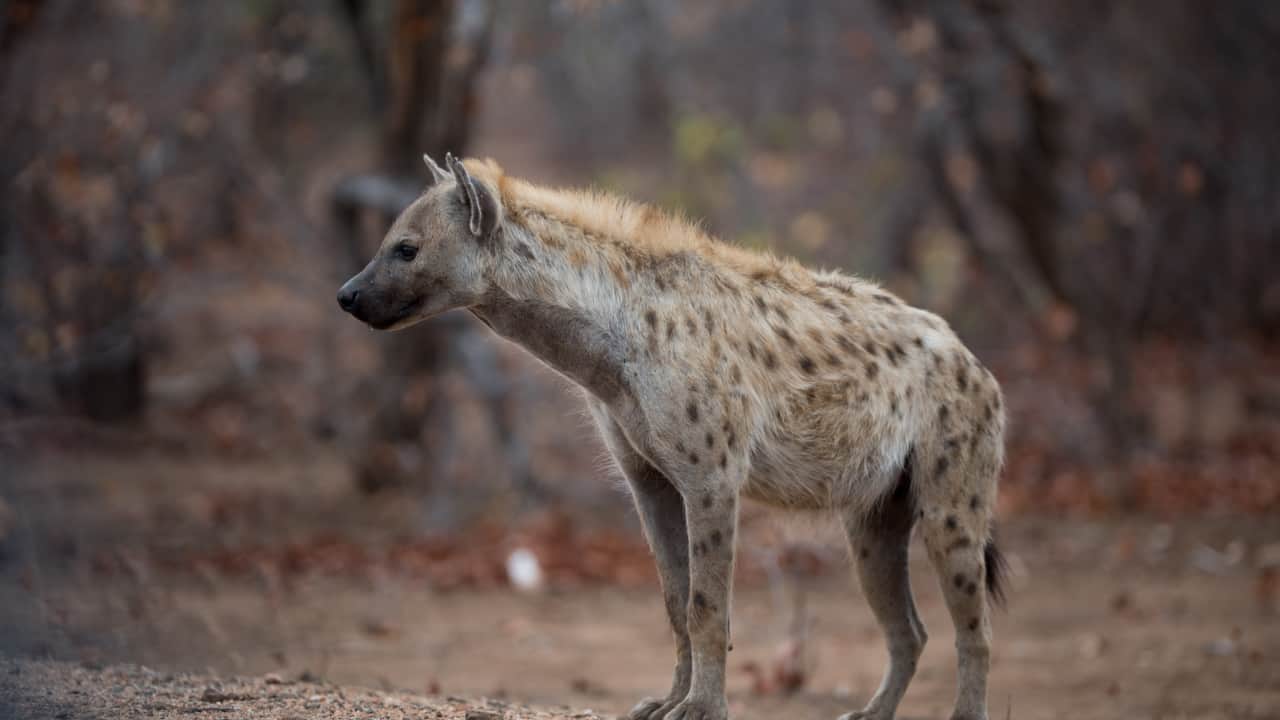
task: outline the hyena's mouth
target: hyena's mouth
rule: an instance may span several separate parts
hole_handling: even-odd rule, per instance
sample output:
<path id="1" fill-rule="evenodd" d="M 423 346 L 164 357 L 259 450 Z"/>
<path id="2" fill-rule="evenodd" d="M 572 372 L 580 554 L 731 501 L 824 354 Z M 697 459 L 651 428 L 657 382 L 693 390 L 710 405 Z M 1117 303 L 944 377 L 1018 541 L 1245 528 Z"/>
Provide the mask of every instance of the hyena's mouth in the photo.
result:
<path id="1" fill-rule="evenodd" d="M 370 326 L 378 330 L 382 330 L 391 329 L 413 316 L 420 310 L 424 303 L 424 298 L 420 295 L 403 304 L 396 312 L 376 322 L 369 322 Z"/>

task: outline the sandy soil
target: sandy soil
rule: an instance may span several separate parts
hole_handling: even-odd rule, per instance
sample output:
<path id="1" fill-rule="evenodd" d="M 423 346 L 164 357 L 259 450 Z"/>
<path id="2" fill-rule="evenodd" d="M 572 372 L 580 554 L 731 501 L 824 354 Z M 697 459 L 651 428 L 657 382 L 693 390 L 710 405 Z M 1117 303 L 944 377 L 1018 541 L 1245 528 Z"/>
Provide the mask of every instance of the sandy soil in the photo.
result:
<path id="1" fill-rule="evenodd" d="M 20 591 L 6 593 L 7 622 L 28 628 L 26 650 L 59 657 L 80 655 L 88 668 L 106 661 L 133 660 L 156 670 L 110 669 L 101 673 L 70 665 L 8 665 L 7 692 L 36 711 L 74 719 L 97 707 L 102 717 L 175 717 L 187 712 L 229 712 L 281 718 L 317 702 L 335 717 L 363 717 L 357 709 L 396 701 L 462 717 L 439 693 L 623 712 L 639 697 L 661 690 L 668 678 L 671 649 L 657 592 L 596 588 L 528 595 L 505 591 L 439 593 L 399 579 L 385 578 L 362 587 L 327 579 L 310 580 L 280 595 L 250 584 L 195 587 L 168 585 L 141 596 L 124 588 L 66 587 L 37 602 Z M 1119 569 L 1103 556 L 1096 567 L 1035 568 L 1020 576 L 1010 610 L 997 618 L 990 695 L 995 718 L 1280 718 L 1280 621 L 1259 613 L 1256 580 L 1246 571 L 1213 576 L 1195 570 Z M 808 590 L 807 685 L 795 694 L 756 695 L 752 663 L 769 671 L 786 639 L 787 613 L 767 587 L 748 587 L 739 593 L 735 609 L 730 694 L 735 719 L 832 717 L 861 704 L 876 687 L 884 656 L 874 621 L 845 579 L 827 578 Z M 907 718 L 946 717 L 954 685 L 951 631 L 933 579 L 917 573 L 918 602 L 932 637 L 900 715 Z M 188 677 L 160 674 L 192 669 L 257 677 L 256 681 L 227 681 L 236 704 L 207 703 L 199 697 L 214 675 Z M 337 684 L 432 693 L 427 698 L 349 690 L 343 698 L 334 687 L 262 684 L 268 675 L 289 679 L 320 677 Z M 510 717 L 541 717 L 519 709 Z"/>
<path id="2" fill-rule="evenodd" d="M 360 503 L 342 488 L 341 474 L 317 468 L 240 465 L 179 472 L 184 466 L 82 460 L 62 468 L 46 463 L 0 485 L 10 509 L 10 535 L 0 546 L 0 696 L 0 717 L 421 717 L 462 718 L 469 708 L 497 712 L 499 717 L 567 717 L 589 709 L 604 716 L 625 712 L 640 697 L 665 691 L 673 650 L 656 586 L 643 577 L 629 585 L 560 583 L 534 594 L 503 587 L 451 589 L 375 562 L 356 575 L 312 570 L 284 576 L 269 565 L 270 549 L 319 528 L 370 547 L 408 531 L 403 502 Z M 992 718 L 1280 718 L 1280 616 L 1276 611 L 1280 524 L 1274 516 L 1167 522 L 1145 519 L 1095 521 L 1004 518 L 1001 535 L 1014 568 L 1009 609 L 996 616 L 990 696 Z M 729 687 L 732 716 L 738 720 L 834 717 L 865 702 L 877 685 L 885 656 L 877 627 L 841 562 L 798 585 L 776 585 L 748 573 L 735 596 Z M 911 719 L 947 717 L 954 691 L 953 633 L 936 583 L 917 543 L 913 564 L 917 601 L 931 637 L 899 716 Z M 232 576 L 201 567 L 177 572 L 155 558 L 252 546 L 260 570 Z M 797 596 L 804 598 L 803 686 L 789 695 L 767 686 L 774 669 L 790 647 Z M 199 489 L 206 485 L 245 500 L 210 504 Z M 758 556 L 762 539 L 747 531 L 743 558 Z M 523 705 L 575 710 L 541 715 Z M 520 705 L 491 705 L 485 697 Z"/>
<path id="3" fill-rule="evenodd" d="M 601 718 L 595 712 L 538 709 L 493 699 L 430 698 L 411 694 L 341 687 L 328 683 L 282 679 L 278 677 L 218 679 L 203 675 L 162 673 L 145 667 L 125 665 L 102 669 L 90 669 L 60 662 L 0 659 L 0 717 L 67 720 L 81 718 L 168 718 L 200 716 L 276 719 L 377 717 L 392 720 L 407 718 L 434 718 L 440 720 L 498 720 L 515 717 L 545 720 Z"/>

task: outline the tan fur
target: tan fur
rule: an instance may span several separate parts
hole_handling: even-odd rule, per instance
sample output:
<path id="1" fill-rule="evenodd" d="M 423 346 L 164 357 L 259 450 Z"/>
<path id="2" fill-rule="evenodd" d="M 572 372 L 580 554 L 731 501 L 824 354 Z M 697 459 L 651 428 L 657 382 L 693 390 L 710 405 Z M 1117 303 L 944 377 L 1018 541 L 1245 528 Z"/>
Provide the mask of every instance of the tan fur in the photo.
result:
<path id="1" fill-rule="evenodd" d="M 494 240 L 477 244 L 474 256 L 450 262 L 467 270 L 466 306 L 501 334 L 525 347 L 588 391 L 590 408 L 633 493 L 659 566 L 678 649 L 676 679 L 668 696 L 636 706 L 632 718 L 725 718 L 724 675 L 738 498 L 743 495 L 784 508 L 833 510 L 845 523 L 870 605 L 885 629 L 892 660 L 879 692 L 865 710 L 847 717 L 892 718 L 925 640 L 905 574 L 905 546 L 913 525 L 919 524 L 957 628 L 961 681 L 955 717 L 985 718 L 985 683 L 989 640 L 983 547 L 988 543 L 996 481 L 1003 459 L 1004 410 L 998 384 L 937 316 L 909 306 L 871 282 L 719 243 L 678 217 L 601 193 L 547 189 L 509 177 L 492 160 L 465 163 L 478 187 L 496 197 L 502 219 Z M 386 241 L 407 227 L 439 227 L 458 194 L 445 182 L 408 209 Z"/>

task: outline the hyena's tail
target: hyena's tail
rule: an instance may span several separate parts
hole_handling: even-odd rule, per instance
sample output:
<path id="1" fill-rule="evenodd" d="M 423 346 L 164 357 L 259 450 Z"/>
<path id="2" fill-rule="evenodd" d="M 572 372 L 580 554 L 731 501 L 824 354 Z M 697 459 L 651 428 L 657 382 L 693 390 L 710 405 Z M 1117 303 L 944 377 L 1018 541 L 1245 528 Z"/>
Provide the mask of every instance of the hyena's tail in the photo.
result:
<path id="1" fill-rule="evenodd" d="M 1008 565 L 996 542 L 994 528 L 991 537 L 985 544 L 984 549 L 985 582 L 989 597 L 995 605 L 1002 608 L 1006 606 L 1006 596 L 1005 589 L 1007 577 Z"/>

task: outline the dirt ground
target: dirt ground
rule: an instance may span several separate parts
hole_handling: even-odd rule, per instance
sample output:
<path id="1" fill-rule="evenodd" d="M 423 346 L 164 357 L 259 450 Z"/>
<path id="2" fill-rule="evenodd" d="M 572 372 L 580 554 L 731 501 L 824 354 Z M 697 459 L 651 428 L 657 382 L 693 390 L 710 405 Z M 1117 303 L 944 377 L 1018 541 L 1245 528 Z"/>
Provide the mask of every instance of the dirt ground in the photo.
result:
<path id="1" fill-rule="evenodd" d="M 358 505 L 326 465 L 293 467 L 297 490 L 215 511 L 220 522 L 207 524 L 198 488 L 215 486 L 248 498 L 257 479 L 278 489 L 282 468 L 252 464 L 180 474 L 181 463 L 82 460 L 14 466 L 0 490 L 9 508 L 9 532 L 0 563 L 0 694 L 13 717 L 187 717 L 193 712 L 221 717 L 464 717 L 468 707 L 507 717 L 589 717 L 623 713 L 640 697 L 665 691 L 673 651 L 658 593 L 649 576 L 625 582 L 554 582 L 538 593 L 474 583 L 451 587 L 377 562 L 355 575 L 315 568 L 286 575 L 271 571 L 266 550 L 300 533 L 299 525 L 322 526 L 372 548 L 405 531 L 404 502 Z M 1275 605 L 1280 524 L 1275 517 L 1230 517 L 1179 521 L 1023 519 L 1003 518 L 1002 541 L 1013 561 L 1010 607 L 996 616 L 990 695 L 992 718 L 1280 718 L 1280 622 Z M 749 523 L 734 611 L 729 693 L 733 718 L 832 718 L 865 702 L 877 685 L 885 657 L 877 627 L 841 561 L 797 584 L 775 584 L 749 569 L 767 539 Z M 917 601 L 931 637 L 899 717 L 947 717 L 954 689 L 952 631 L 932 571 L 916 546 L 913 563 Z M 164 548 L 193 553 L 250 545 L 258 549 L 256 570 L 234 576 L 207 565 L 185 573 L 160 560 Z M 804 599 L 803 686 L 788 695 L 777 690 L 771 676 L 796 636 L 789 632 L 798 596 Z M 814 546 L 835 558 L 842 552 L 830 538 L 815 532 Z M 542 716 L 523 705 L 572 709 Z"/>

